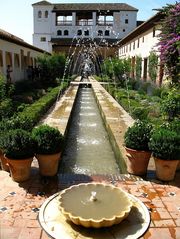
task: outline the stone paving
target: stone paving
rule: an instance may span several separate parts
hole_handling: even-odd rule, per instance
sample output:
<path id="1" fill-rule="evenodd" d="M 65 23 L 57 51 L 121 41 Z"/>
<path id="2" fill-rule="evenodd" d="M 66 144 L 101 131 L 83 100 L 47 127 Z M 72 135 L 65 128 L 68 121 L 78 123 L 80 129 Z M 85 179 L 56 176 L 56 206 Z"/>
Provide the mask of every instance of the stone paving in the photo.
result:
<path id="1" fill-rule="evenodd" d="M 176 174 L 176 177 L 174 181 L 167 183 L 163 183 L 154 179 L 147 181 L 137 177 L 126 174 L 122 175 L 94 175 L 90 176 L 82 175 L 57 175 L 56 177 L 48 178 L 44 178 L 40 177 L 36 160 L 34 160 L 32 170 L 32 175 L 30 180 L 19 184 L 13 181 L 9 175 L 9 173 L 4 171 L 0 171 L 0 239 L 45 239 L 50 238 L 41 228 L 40 224 L 38 222 L 38 213 L 39 209 L 45 200 L 50 196 L 69 186 L 83 182 L 92 182 L 90 181 L 110 183 L 119 187 L 138 198 L 146 205 L 149 210 L 151 217 L 151 223 L 149 228 L 145 234 L 140 238 L 147 239 L 155 239 L 161 237 L 163 239 L 180 239 L 180 192 L 179 188 L 180 184 L 180 172 Z"/>

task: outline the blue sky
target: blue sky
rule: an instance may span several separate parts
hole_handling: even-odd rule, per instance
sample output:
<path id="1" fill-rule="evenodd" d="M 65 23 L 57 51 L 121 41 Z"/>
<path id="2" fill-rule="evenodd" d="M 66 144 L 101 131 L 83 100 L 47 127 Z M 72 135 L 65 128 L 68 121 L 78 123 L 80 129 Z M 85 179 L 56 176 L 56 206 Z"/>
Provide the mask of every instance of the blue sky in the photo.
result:
<path id="1" fill-rule="evenodd" d="M 31 5 L 36 2 L 39 2 L 39 0 L 5 0 L 0 2 L 0 28 L 9 32 L 21 38 L 32 45 L 33 23 L 33 9 Z M 122 3 L 126 3 L 138 9 L 139 9 L 137 17 L 138 20 L 146 20 L 156 13 L 156 11 L 152 11 L 152 9 L 156 9 L 166 5 L 167 4 L 174 4 L 177 0 L 77 0 L 49 0 L 49 2 L 54 3 Z"/>

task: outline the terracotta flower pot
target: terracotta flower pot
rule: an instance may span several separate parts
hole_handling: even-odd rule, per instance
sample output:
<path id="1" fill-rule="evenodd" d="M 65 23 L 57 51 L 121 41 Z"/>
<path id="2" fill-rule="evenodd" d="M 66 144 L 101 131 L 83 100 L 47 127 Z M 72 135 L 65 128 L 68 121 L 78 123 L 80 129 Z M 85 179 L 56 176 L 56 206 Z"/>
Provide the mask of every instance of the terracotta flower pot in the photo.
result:
<path id="1" fill-rule="evenodd" d="M 139 176 L 144 175 L 146 174 L 149 161 L 151 154 L 151 152 L 149 151 L 144 151 L 136 150 L 125 147 L 127 153 L 126 155 L 128 159 L 127 162 L 127 171 L 131 174 L 137 175 Z"/>
<path id="2" fill-rule="evenodd" d="M 179 171 L 180 171 L 180 160 L 179 160 L 176 170 Z"/>
<path id="3" fill-rule="evenodd" d="M 151 152 L 149 151 L 144 151 L 132 149 L 125 147 L 127 153 L 126 155 L 128 159 L 127 162 L 127 169 L 128 173 L 130 173 L 136 175 L 141 176 L 146 174 L 149 161 L 149 160 L 151 156 Z"/>
<path id="4" fill-rule="evenodd" d="M 166 181 L 170 181 L 174 179 L 176 171 L 177 166 L 179 162 L 179 160 L 165 160 L 154 157 L 156 170 L 156 176 L 159 180 Z"/>
<path id="5" fill-rule="evenodd" d="M 8 166 L 6 158 L 5 158 L 3 153 L 0 149 L 0 161 L 2 170 L 9 172 L 9 166 Z"/>
<path id="6" fill-rule="evenodd" d="M 31 164 L 33 160 L 33 157 L 25 159 L 12 159 L 5 157 L 9 166 L 11 176 L 14 181 L 18 182 L 22 182 L 28 180 L 30 176 L 31 168 Z"/>
<path id="7" fill-rule="evenodd" d="M 43 176 L 55 176 L 57 174 L 59 161 L 60 160 L 61 152 L 59 152 L 59 153 L 47 155 L 43 154 L 37 154 L 36 157 L 38 159 L 40 174 Z"/>

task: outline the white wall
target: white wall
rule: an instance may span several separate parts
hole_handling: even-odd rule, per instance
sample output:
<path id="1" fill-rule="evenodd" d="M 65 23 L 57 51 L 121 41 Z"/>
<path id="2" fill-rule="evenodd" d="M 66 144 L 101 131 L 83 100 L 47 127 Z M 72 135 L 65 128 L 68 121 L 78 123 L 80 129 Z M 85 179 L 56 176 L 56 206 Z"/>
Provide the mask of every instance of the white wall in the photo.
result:
<path id="1" fill-rule="evenodd" d="M 0 73 L 6 76 L 6 71 L 7 67 L 6 62 L 6 52 L 8 52 L 11 54 L 12 58 L 12 70 L 13 70 L 11 74 L 12 82 L 20 80 L 27 79 L 27 66 L 22 67 L 21 56 L 21 50 L 23 50 L 24 56 L 27 57 L 28 57 L 29 54 L 29 57 L 33 59 L 33 63 L 36 57 L 42 54 L 42 53 L 37 51 L 23 46 L 0 39 L 0 51 L 2 51 L 3 62 L 3 66 L 1 67 L 0 68 Z M 15 55 L 16 53 L 19 57 L 19 67 L 17 66 L 15 66 Z"/>
<path id="2" fill-rule="evenodd" d="M 134 38 L 133 40 L 129 41 L 125 44 L 119 48 L 119 56 L 122 57 L 132 57 L 138 55 L 142 57 L 143 58 L 148 57 L 151 51 L 153 50 L 157 50 L 158 37 L 158 33 L 159 35 L 160 31 L 156 30 L 155 37 L 153 37 L 153 28 L 152 28 L 147 31 Z M 138 45 L 138 38 L 139 40 L 139 48 Z M 130 48 L 130 43 L 131 45 L 131 51 Z M 135 48 L 133 47 L 134 45 L 135 43 Z M 143 43 L 143 39 L 144 37 L 144 41 Z M 158 52 L 157 53 L 158 55 Z"/>
<path id="3" fill-rule="evenodd" d="M 144 59 L 147 59 L 147 76 L 146 80 L 150 79 L 149 78 L 148 69 L 148 58 L 150 54 L 150 52 L 155 51 L 158 56 L 159 54 L 159 52 L 157 50 L 158 36 L 160 32 L 159 30 L 155 30 L 155 34 L 153 37 L 154 28 L 153 30 L 153 27 L 148 30 L 144 32 L 138 36 L 122 45 L 119 49 L 119 57 L 122 58 L 126 58 L 130 57 L 131 59 L 134 57 L 138 56 L 142 57 L 142 73 L 141 77 L 143 80 L 144 74 Z M 138 47 L 138 43 L 139 41 L 139 45 Z"/>

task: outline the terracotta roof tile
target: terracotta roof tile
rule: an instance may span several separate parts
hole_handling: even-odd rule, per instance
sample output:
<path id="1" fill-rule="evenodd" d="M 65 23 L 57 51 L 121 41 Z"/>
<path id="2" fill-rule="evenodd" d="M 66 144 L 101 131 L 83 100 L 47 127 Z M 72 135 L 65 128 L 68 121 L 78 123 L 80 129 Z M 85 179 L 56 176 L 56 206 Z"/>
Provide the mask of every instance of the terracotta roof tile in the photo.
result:
<path id="1" fill-rule="evenodd" d="M 5 40 L 9 42 L 11 42 L 25 47 L 41 52 L 45 52 L 45 51 L 30 44 L 26 42 L 22 39 L 12 34 L 1 29 L 0 30 L 0 39 Z"/>
<path id="2" fill-rule="evenodd" d="M 91 11 L 94 10 L 99 11 L 97 10 L 106 11 L 110 10 L 121 11 L 137 11 L 139 10 L 127 4 L 123 3 L 87 3 L 89 4 L 83 3 L 79 3 L 75 4 L 69 3 L 67 4 L 54 4 L 54 8 L 53 11 L 61 11 L 68 10 L 73 11 L 71 10 L 78 11 L 87 10 Z"/>
<path id="3" fill-rule="evenodd" d="M 46 1 L 42 1 L 32 4 L 32 6 L 39 5 L 52 5 L 50 2 Z"/>

